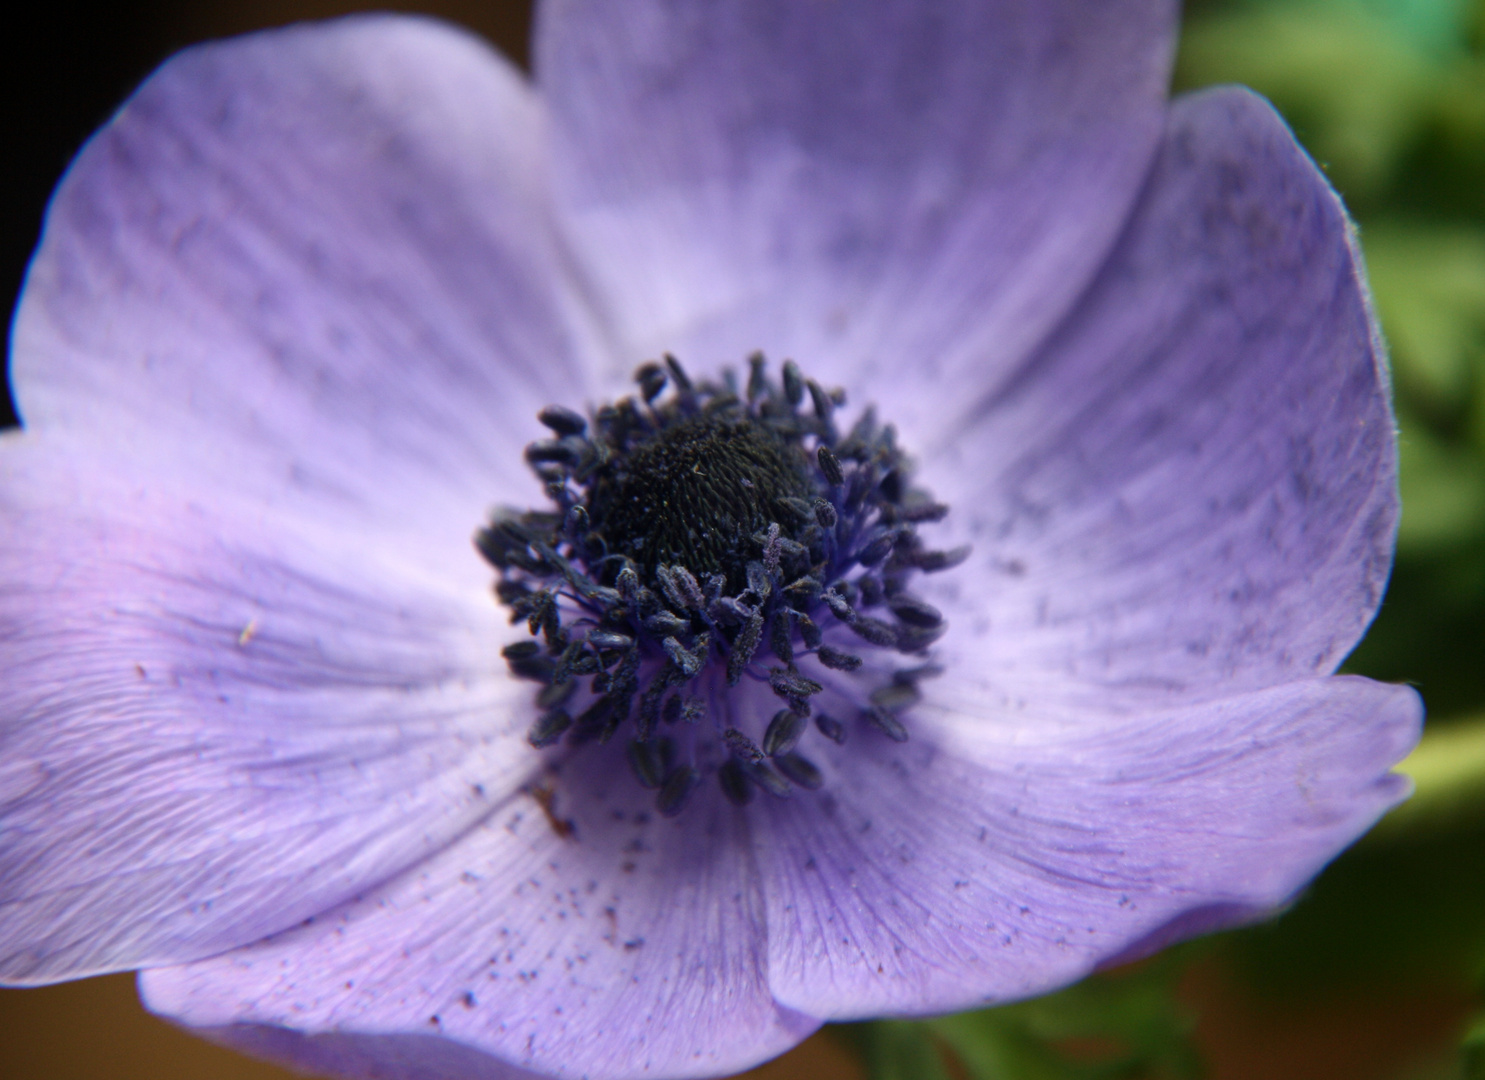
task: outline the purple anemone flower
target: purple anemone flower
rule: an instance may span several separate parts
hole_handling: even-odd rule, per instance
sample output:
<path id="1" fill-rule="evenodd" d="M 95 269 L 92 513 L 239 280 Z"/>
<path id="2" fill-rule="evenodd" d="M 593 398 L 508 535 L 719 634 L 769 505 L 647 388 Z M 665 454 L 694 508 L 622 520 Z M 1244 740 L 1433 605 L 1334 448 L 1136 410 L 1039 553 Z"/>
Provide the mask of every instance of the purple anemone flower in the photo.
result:
<path id="1" fill-rule="evenodd" d="M 937 1013 L 1034 995 L 1180 937 L 1271 913 L 1407 791 L 1390 768 L 1416 741 L 1421 708 L 1412 690 L 1332 674 L 1375 614 L 1389 568 L 1397 513 L 1394 435 L 1383 356 L 1345 210 L 1268 105 L 1240 88 L 1165 100 L 1175 5 L 1161 0 L 551 1 L 539 13 L 534 85 L 470 36 L 418 18 L 361 17 L 197 47 L 166 63 L 86 147 L 57 191 L 14 324 L 13 380 L 25 426 L 0 445 L 0 980 L 24 985 L 137 968 L 148 1007 L 211 1038 L 313 1071 L 374 1077 L 698 1077 L 729 1073 L 783 1051 L 830 1019 Z"/>

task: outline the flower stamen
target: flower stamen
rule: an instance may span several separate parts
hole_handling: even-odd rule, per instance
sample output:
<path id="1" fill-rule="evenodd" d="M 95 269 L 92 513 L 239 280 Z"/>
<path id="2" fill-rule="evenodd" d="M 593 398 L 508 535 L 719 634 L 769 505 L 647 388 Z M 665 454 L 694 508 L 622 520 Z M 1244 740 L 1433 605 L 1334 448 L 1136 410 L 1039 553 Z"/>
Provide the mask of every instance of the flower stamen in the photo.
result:
<path id="1" fill-rule="evenodd" d="M 836 745 L 846 740 L 847 726 L 815 707 L 824 696 L 847 701 L 863 723 L 900 742 L 909 736 L 900 715 L 918 702 L 917 681 L 938 672 L 931 664 L 891 671 L 880 650 L 921 657 L 947 627 L 941 611 L 906 591 L 910 574 L 956 566 L 968 550 L 938 551 L 923 547 L 916 526 L 942 520 L 948 508 L 909 484 L 911 468 L 890 425 L 880 425 L 869 408 L 843 438 L 833 419 L 845 396 L 823 388 L 788 360 L 774 382 L 760 353 L 752 356 L 744 390 L 729 369 L 719 382 L 693 381 L 675 357 L 643 365 L 634 374 L 640 393 L 594 410 L 591 419 L 561 405 L 546 406 L 537 417 L 553 436 L 528 444 L 524 455 L 554 505 L 551 510 L 499 510 L 474 539 L 481 554 L 500 572 L 495 594 L 532 636 L 502 650 L 512 675 L 540 683 L 529 741 L 538 748 L 608 742 L 629 724 L 626 754 L 630 770 L 666 815 L 680 812 L 706 773 L 715 773 L 725 797 L 743 807 L 758 787 L 777 796 L 821 787 L 821 768 L 798 751 L 811 726 Z M 851 652 L 829 627 L 837 625 L 878 652 Z M 769 713 L 755 692 L 765 687 L 786 706 Z M 701 721 L 711 716 L 715 737 L 704 737 Z M 868 693 L 861 677 L 880 683 Z"/>

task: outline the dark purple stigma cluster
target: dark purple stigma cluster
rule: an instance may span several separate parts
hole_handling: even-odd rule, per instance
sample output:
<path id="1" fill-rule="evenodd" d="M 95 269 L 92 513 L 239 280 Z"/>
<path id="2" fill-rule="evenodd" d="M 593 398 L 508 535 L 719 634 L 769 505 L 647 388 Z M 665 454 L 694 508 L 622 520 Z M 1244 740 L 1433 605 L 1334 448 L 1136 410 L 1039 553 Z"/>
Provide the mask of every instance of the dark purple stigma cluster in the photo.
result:
<path id="1" fill-rule="evenodd" d="M 947 629 L 940 611 L 907 591 L 913 573 L 938 571 L 961 563 L 969 549 L 936 550 L 923 546 L 917 526 L 942 519 L 949 509 L 910 483 L 911 468 L 891 425 L 881 425 L 868 408 L 843 437 L 834 422 L 845 395 L 822 387 L 786 360 L 776 381 L 755 353 L 744 386 L 730 368 L 716 381 L 693 381 L 674 357 L 641 366 L 634 376 L 640 392 L 597 409 L 590 418 L 556 404 L 538 414 L 553 436 L 530 444 L 525 455 L 553 503 L 551 510 L 500 510 L 476 536 L 476 547 L 500 573 L 495 595 L 533 635 L 502 650 L 513 675 L 540 683 L 529 741 L 538 748 L 610 742 L 622 733 L 637 782 L 657 791 L 657 808 L 667 815 L 678 813 L 704 777 L 713 772 L 729 800 L 744 806 L 758 788 L 777 796 L 822 785 L 822 770 L 799 748 L 812 723 L 819 736 L 839 744 L 859 725 L 901 742 L 909 737 L 903 714 L 919 700 L 918 682 L 936 673 L 927 650 Z"/>

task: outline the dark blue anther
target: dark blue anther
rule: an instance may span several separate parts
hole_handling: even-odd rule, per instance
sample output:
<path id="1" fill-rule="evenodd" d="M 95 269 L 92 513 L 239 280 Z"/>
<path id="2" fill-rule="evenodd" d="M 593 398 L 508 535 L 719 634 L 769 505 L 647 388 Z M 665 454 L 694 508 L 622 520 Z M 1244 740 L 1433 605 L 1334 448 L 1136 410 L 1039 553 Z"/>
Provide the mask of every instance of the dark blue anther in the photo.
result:
<path id="1" fill-rule="evenodd" d="M 766 764 L 757 764 L 739 761 L 739 766 L 747 775 L 752 782 L 775 797 L 786 798 L 792 794 L 790 786 L 781 776 Z"/>
<path id="2" fill-rule="evenodd" d="M 746 567 L 746 578 L 749 591 L 760 603 L 770 595 L 772 588 L 767 572 L 761 563 L 755 562 L 749 562 Z"/>
<path id="3" fill-rule="evenodd" d="M 917 703 L 922 698 L 912 682 L 895 682 L 870 692 L 869 699 L 872 704 L 896 713 Z"/>
<path id="4" fill-rule="evenodd" d="M 721 597 L 713 604 L 708 604 L 708 612 L 713 619 L 728 626 L 742 626 L 755 612 L 755 608 L 733 597 Z"/>
<path id="5" fill-rule="evenodd" d="M 827 644 L 823 644 L 818 647 L 817 657 L 824 666 L 830 669 L 849 672 L 859 669 L 863 663 L 862 658 L 846 652 Z"/>
<path id="6" fill-rule="evenodd" d="M 829 396 L 814 379 L 806 379 L 806 386 L 811 397 L 813 409 L 817 419 L 828 425 L 833 414 L 834 404 Z"/>
<path id="7" fill-rule="evenodd" d="M 864 566 L 873 566 L 879 563 L 889 555 L 893 548 L 894 536 L 888 533 L 877 536 L 861 549 L 857 556 L 857 561 Z"/>
<path id="8" fill-rule="evenodd" d="M 768 389 L 767 379 L 765 373 L 766 360 L 761 352 L 754 352 L 747 360 L 750 368 L 746 391 L 748 401 L 753 402 L 765 396 Z"/>
<path id="9" fill-rule="evenodd" d="M 792 751 L 804 733 L 808 725 L 808 719 L 789 709 L 777 711 L 764 734 L 761 750 L 771 757 Z"/>
<path id="10" fill-rule="evenodd" d="M 770 647 L 776 657 L 786 665 L 792 664 L 794 659 L 792 632 L 787 615 L 784 610 L 779 610 L 774 616 L 771 622 L 770 637 Z"/>
<path id="11" fill-rule="evenodd" d="M 935 572 L 957 566 L 968 558 L 971 550 L 967 544 L 947 551 L 921 550 L 912 552 L 909 557 L 912 565 L 925 572 Z"/>
<path id="12" fill-rule="evenodd" d="M 666 665 L 658 675 L 654 677 L 641 694 L 636 716 L 636 738 L 642 742 L 652 739 L 660 719 L 661 699 L 668 689 L 678 681 L 678 674 L 674 669 L 674 665 Z"/>
<path id="13" fill-rule="evenodd" d="M 788 595 L 790 603 L 797 609 L 808 604 L 819 597 L 823 587 L 819 579 L 813 576 L 806 575 L 792 582 L 782 590 Z"/>
<path id="14" fill-rule="evenodd" d="M 663 358 L 666 366 L 669 370 L 678 392 L 685 393 L 692 392 L 694 388 L 692 382 L 677 358 L 670 353 L 666 353 Z"/>
<path id="15" fill-rule="evenodd" d="M 905 505 L 898 509 L 896 516 L 905 521 L 915 523 L 928 523 L 941 521 L 948 515 L 949 507 L 945 504 L 927 500 L 922 502 Z"/>
<path id="16" fill-rule="evenodd" d="M 542 748 L 555 744 L 572 724 L 572 719 L 568 713 L 560 709 L 555 709 L 540 716 L 528 732 L 528 740 L 533 747 Z"/>
<path id="17" fill-rule="evenodd" d="M 808 615 L 800 614 L 795 620 L 807 648 L 818 649 L 823 641 L 823 633 L 815 622 Z"/>
<path id="18" fill-rule="evenodd" d="M 542 688 L 536 696 L 536 703 L 539 709 L 552 709 L 563 705 L 571 698 L 578 688 L 577 680 L 569 680 L 564 682 L 555 682 Z"/>
<path id="19" fill-rule="evenodd" d="M 896 647 L 899 642 L 900 634 L 898 628 L 889 623 L 866 616 L 858 615 L 848 623 L 851 630 L 865 641 L 881 647 Z"/>
<path id="20" fill-rule="evenodd" d="M 798 562 L 805 559 L 809 553 L 809 547 L 806 545 L 787 537 L 782 537 L 779 543 L 782 559 L 792 562 Z"/>
<path id="21" fill-rule="evenodd" d="M 802 675 L 796 670 L 777 668 L 771 668 L 769 672 L 770 686 L 778 696 L 792 699 L 796 698 L 803 699 L 823 691 L 822 685 Z"/>
<path id="22" fill-rule="evenodd" d="M 656 573 L 668 598 L 677 606 L 685 610 L 702 611 L 705 606 L 705 598 L 699 583 L 689 569 L 680 565 L 667 567 L 663 566 L 658 567 Z"/>
<path id="23" fill-rule="evenodd" d="M 613 630 L 598 629 L 590 632 L 587 637 L 588 644 L 598 649 L 626 649 L 634 644 L 634 639 L 628 635 Z"/>
<path id="24" fill-rule="evenodd" d="M 837 744 L 845 743 L 846 734 L 844 726 L 837 720 L 827 714 L 822 713 L 815 715 L 815 724 L 820 733 Z"/>
<path id="25" fill-rule="evenodd" d="M 944 620 L 940 611 L 928 603 L 905 595 L 895 596 L 888 604 L 894 615 L 903 622 L 916 627 L 931 629 L 940 625 Z"/>
<path id="26" fill-rule="evenodd" d="M 754 786 L 747 773 L 735 759 L 729 759 L 721 765 L 718 771 L 719 786 L 730 802 L 739 807 L 748 805 L 754 796 Z"/>
<path id="27" fill-rule="evenodd" d="M 772 522 L 769 526 L 764 538 L 762 560 L 763 569 L 767 574 L 772 575 L 778 572 L 781 554 L 780 537 L 780 525 L 776 522 Z"/>
<path id="28" fill-rule="evenodd" d="M 763 615 L 755 611 L 749 618 L 733 643 L 733 647 L 728 659 L 727 670 L 727 682 L 729 686 L 736 686 L 740 680 L 743 672 L 751 661 L 761 639 L 763 627 Z"/>
<path id="29" fill-rule="evenodd" d="M 892 678 L 894 682 L 911 685 L 916 685 L 920 680 L 935 678 L 943 674 L 944 669 L 939 665 L 931 663 L 926 663 L 911 668 L 901 669 L 894 672 Z"/>
<path id="30" fill-rule="evenodd" d="M 685 679 L 690 679 L 700 672 L 710 652 L 711 639 L 709 631 L 696 636 L 691 649 L 687 650 L 674 638 L 666 638 L 662 644 L 670 658 Z"/>
<path id="31" fill-rule="evenodd" d="M 674 636 L 689 630 L 691 624 L 689 620 L 682 618 L 667 610 L 661 610 L 643 621 L 644 628 L 656 636 Z"/>
<path id="32" fill-rule="evenodd" d="M 634 374 L 634 378 L 641 388 L 641 393 L 646 403 L 652 402 L 665 388 L 667 381 L 667 376 L 664 369 L 659 365 L 652 363 L 647 363 L 640 366 Z"/>
<path id="33" fill-rule="evenodd" d="M 848 624 L 856 619 L 856 614 L 845 597 L 832 588 L 822 593 L 822 598 L 835 616 L 842 621 Z"/>
<path id="34" fill-rule="evenodd" d="M 783 385 L 786 399 L 791 407 L 797 407 L 802 403 L 805 391 L 804 381 L 798 365 L 792 360 L 785 360 L 782 370 Z"/>
<path id="35" fill-rule="evenodd" d="M 822 445 L 817 448 L 816 457 L 817 463 L 828 484 L 832 487 L 839 487 L 844 481 L 844 473 L 840 461 L 828 447 Z"/>
<path id="36" fill-rule="evenodd" d="M 736 728 L 728 728 L 723 733 L 723 739 L 732 754 L 742 761 L 754 764 L 758 764 L 764 761 L 765 756 L 762 750 L 747 736 Z"/>
<path id="37" fill-rule="evenodd" d="M 511 673 L 517 677 L 545 684 L 552 682 L 556 667 L 555 661 L 545 656 L 531 656 L 507 659 L 507 663 Z"/>
<path id="38" fill-rule="evenodd" d="M 878 705 L 874 705 L 863 712 L 863 716 L 892 740 L 898 742 L 907 742 L 908 734 L 905 728 L 895 715 L 884 707 Z"/>
<path id="39" fill-rule="evenodd" d="M 661 788 L 670 772 L 673 756 L 673 745 L 669 739 L 647 741 L 633 740 L 626 745 L 626 752 L 632 769 L 641 786 L 654 790 Z"/>
<path id="40" fill-rule="evenodd" d="M 582 415 L 564 406 L 553 404 L 543 408 L 537 415 L 539 421 L 560 436 L 582 436 L 587 429 L 587 420 Z"/>
<path id="41" fill-rule="evenodd" d="M 690 765 L 685 765 L 672 772 L 663 785 L 657 798 L 656 805 L 660 813 L 667 817 L 673 817 L 680 813 L 701 779 L 699 771 Z"/>
<path id="42" fill-rule="evenodd" d="M 775 759 L 774 764 L 778 771 L 795 784 L 808 790 L 817 790 L 823 785 L 823 776 L 818 767 L 808 759 L 796 753 L 786 753 Z"/>
<path id="43" fill-rule="evenodd" d="M 526 460 L 531 464 L 550 463 L 557 464 L 567 467 L 574 467 L 581 461 L 583 445 L 570 437 L 557 440 L 538 440 L 527 445 L 524 452 Z"/>

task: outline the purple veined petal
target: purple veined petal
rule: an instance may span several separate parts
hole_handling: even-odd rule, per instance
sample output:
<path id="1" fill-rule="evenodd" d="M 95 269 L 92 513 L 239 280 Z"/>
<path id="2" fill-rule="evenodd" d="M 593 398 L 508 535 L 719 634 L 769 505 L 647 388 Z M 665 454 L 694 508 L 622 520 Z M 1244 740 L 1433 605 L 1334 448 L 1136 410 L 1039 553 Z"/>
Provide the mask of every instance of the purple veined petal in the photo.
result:
<path id="1" fill-rule="evenodd" d="M 1223 700 L 1166 709 L 1060 715 L 993 708 L 953 673 L 918 712 L 920 734 L 901 746 L 862 732 L 846 749 L 830 749 L 832 777 L 823 791 L 785 806 L 765 802 L 754 834 L 768 907 L 770 984 L 779 1002 L 831 1019 L 930 1014 L 1031 996 L 1073 981 L 1115 957 L 1132 956 L 1180 937 L 1262 917 L 1290 899 L 1323 865 L 1408 792 L 1407 779 L 1387 771 L 1417 741 L 1422 705 L 1413 690 L 1351 677 L 1306 680 Z"/>
<path id="2" fill-rule="evenodd" d="M 135 481 L 87 453 L 69 461 L 59 440 L 16 433 L 0 446 L 0 982 L 30 984 L 212 955 L 298 923 L 421 860 L 472 827 L 540 765 L 523 736 L 530 721 L 529 691 L 509 678 L 496 650 L 511 634 L 482 584 L 443 578 L 329 519 L 318 531 L 264 516 L 261 506 L 155 476 Z"/>
<path id="3" fill-rule="evenodd" d="M 1269 105 L 1248 91 L 1222 88 L 1175 102 L 1164 148 L 1140 207 L 1102 274 L 1061 331 L 1033 361 L 976 405 L 977 424 L 944 445 L 924 468 L 974 550 L 973 559 L 931 593 L 948 612 L 964 611 L 944 645 L 946 662 L 980 674 L 986 695 L 1099 697 L 1111 691 L 1220 695 L 1334 670 L 1374 615 L 1389 571 L 1398 510 L 1393 421 L 1384 361 L 1348 220 L 1337 198 Z"/>
<path id="4" fill-rule="evenodd" d="M 663 818 L 631 777 L 592 757 L 573 759 L 541 789 L 546 808 L 528 793 L 513 799 L 450 848 L 356 902 L 270 940 L 192 965 L 145 972 L 140 983 L 149 1008 L 238 1046 L 267 1028 L 290 1027 L 314 1038 L 436 1035 L 540 1075 L 616 1080 L 631 1077 L 704 1077 L 730 1074 L 791 1047 L 818 1027 L 818 1021 L 777 1004 L 768 993 L 763 897 L 747 838 L 748 821 L 709 783 L 697 789 L 681 818 Z M 304 1065 L 291 1040 L 280 1039 L 281 1052 L 260 1044 L 252 1049 Z"/>
<path id="5" fill-rule="evenodd" d="M 147 469 L 195 462 L 206 479 L 277 501 L 339 502 L 378 517 L 416 516 L 435 501 L 461 500 L 472 530 L 489 501 L 529 497 L 520 446 L 542 432 L 533 414 L 551 399 L 583 404 L 586 375 L 584 316 L 562 270 L 550 228 L 537 101 L 519 73 L 476 38 L 429 20 L 378 16 L 301 26 L 189 49 L 165 64 L 84 148 L 56 193 L 16 318 L 13 372 L 23 421 L 32 430 L 93 441 Z"/>
<path id="6" fill-rule="evenodd" d="M 974 0 L 926 5 L 913 0 L 802 4 L 785 0 L 660 0 L 624 5 L 558 0 L 540 11 L 535 54 L 538 85 L 552 108 L 553 181 L 564 221 L 622 339 L 638 354 L 667 348 L 700 365 L 735 363 L 754 348 L 792 357 L 825 380 L 845 383 L 856 401 L 891 398 L 895 420 L 910 430 L 953 422 L 970 372 L 1014 364 L 1057 322 L 1105 256 L 1138 192 L 1159 138 L 1176 8 L 1164 0 L 1088 4 L 1055 0 Z"/>
<path id="7" fill-rule="evenodd" d="M 551 1080 L 547 1077 L 506 1064 L 462 1043 L 429 1034 L 368 1035 L 334 1031 L 309 1035 L 285 1027 L 243 1026 L 220 1029 L 196 1029 L 194 1033 L 252 1056 L 316 1076 L 342 1078 L 346 1080 Z"/>

